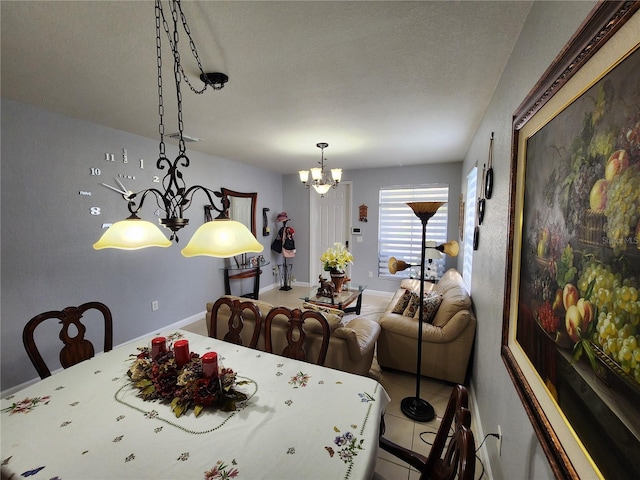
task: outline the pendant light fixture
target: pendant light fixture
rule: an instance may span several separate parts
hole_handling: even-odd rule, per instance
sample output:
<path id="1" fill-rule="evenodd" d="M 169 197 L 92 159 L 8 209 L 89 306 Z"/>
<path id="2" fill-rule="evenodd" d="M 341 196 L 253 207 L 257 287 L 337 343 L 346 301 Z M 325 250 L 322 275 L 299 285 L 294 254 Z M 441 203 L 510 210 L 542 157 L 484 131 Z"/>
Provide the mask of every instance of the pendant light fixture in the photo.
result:
<path id="1" fill-rule="evenodd" d="M 303 170 L 299 171 L 300 180 L 306 188 L 312 187 L 321 195 L 321 199 L 328 192 L 330 188 L 336 188 L 341 181 L 342 173 L 342 169 L 338 168 L 331 169 L 331 179 L 325 177 L 324 168 L 325 157 L 323 153 L 325 148 L 329 147 L 327 143 L 318 143 L 316 146 L 321 149 L 321 156 L 320 167 L 315 167 L 308 170 Z M 311 181 L 309 181 L 309 173 L 311 173 Z"/>
<path id="2" fill-rule="evenodd" d="M 178 242 L 178 231 L 189 224 L 189 219 L 183 217 L 184 211 L 188 209 L 196 192 L 203 192 L 212 208 L 220 213 L 217 218 L 200 226 L 182 252 L 185 257 L 198 256 L 228 257 L 248 252 L 263 252 L 263 247 L 244 224 L 228 219 L 229 200 L 220 193 L 199 185 L 187 187 L 179 167 L 188 167 L 190 162 L 186 152 L 182 109 L 181 82 L 182 78 L 194 93 L 203 93 L 209 85 L 215 90 L 220 90 L 229 79 L 225 74 L 204 72 L 179 0 L 168 0 L 171 18 L 167 21 L 161 0 L 156 0 L 155 6 L 158 91 L 159 131 L 160 135 L 159 156 L 156 165 L 159 170 L 168 169 L 162 181 L 162 190 L 152 188 L 122 196 L 127 200 L 130 215 L 127 219 L 114 223 L 92 247 L 97 250 L 109 248 L 133 250 L 150 247 L 169 247 L 173 241 Z M 162 73 L 161 26 L 167 34 L 173 57 L 173 71 L 177 95 L 178 143 L 179 153 L 173 161 L 166 157 L 164 137 L 164 107 Z M 179 18 L 188 37 L 191 49 L 200 70 L 204 87 L 198 90 L 189 81 L 180 62 L 179 46 Z M 168 240 L 156 224 L 141 219 L 138 215 L 146 199 L 151 194 L 164 215 L 159 222 L 172 232 Z M 214 197 L 221 199 L 222 207 L 215 206 Z"/>

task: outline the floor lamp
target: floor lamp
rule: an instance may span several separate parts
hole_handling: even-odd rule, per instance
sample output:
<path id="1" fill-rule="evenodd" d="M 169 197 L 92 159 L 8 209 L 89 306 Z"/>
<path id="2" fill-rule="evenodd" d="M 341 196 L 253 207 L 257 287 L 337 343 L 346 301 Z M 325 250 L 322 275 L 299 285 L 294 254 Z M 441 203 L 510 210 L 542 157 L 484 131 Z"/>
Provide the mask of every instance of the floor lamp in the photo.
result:
<path id="1" fill-rule="evenodd" d="M 446 253 L 452 256 L 457 256 L 459 249 L 457 242 L 452 241 L 442 245 L 427 247 L 426 236 L 426 227 L 429 220 L 445 202 L 409 202 L 408 204 L 422 223 L 421 259 L 420 264 L 420 301 L 419 305 L 416 378 L 416 393 L 414 397 L 406 397 L 401 402 L 401 411 L 409 418 L 416 421 L 425 422 L 432 420 L 435 415 L 434 407 L 428 402 L 420 397 L 420 388 L 422 357 L 422 340 L 423 326 L 425 261 L 428 257 L 429 261 L 435 258 L 441 258 L 441 253 Z M 389 261 L 389 269 L 392 274 L 414 265 L 408 264 L 401 260 L 397 260 L 392 257 Z"/>

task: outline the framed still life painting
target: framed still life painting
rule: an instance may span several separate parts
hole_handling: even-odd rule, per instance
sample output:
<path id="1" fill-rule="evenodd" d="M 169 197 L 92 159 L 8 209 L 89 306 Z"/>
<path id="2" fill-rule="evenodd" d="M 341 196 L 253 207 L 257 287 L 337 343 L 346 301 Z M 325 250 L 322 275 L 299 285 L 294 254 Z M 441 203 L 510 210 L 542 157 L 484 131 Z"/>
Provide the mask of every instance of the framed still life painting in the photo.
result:
<path id="1" fill-rule="evenodd" d="M 502 352 L 503 359 L 552 468 L 557 478 L 640 478 L 640 326 L 640 11 L 640 2 L 600 2 L 514 114 L 509 236 Z"/>

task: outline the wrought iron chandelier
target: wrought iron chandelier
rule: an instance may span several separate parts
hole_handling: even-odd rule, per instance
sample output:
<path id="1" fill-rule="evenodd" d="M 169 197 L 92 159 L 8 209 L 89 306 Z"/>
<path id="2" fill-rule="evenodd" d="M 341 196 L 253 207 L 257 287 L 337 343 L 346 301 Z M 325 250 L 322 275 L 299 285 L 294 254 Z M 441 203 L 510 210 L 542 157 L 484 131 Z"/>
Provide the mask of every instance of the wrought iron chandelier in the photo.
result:
<path id="1" fill-rule="evenodd" d="M 134 250 L 149 247 L 169 247 L 173 241 L 178 242 L 178 231 L 189 224 L 189 219 L 182 216 L 191 205 L 195 192 L 200 191 L 204 193 L 211 208 L 220 213 L 218 217 L 200 226 L 181 253 L 186 257 L 197 256 L 229 257 L 243 253 L 263 251 L 263 247 L 245 225 L 228 218 L 229 200 L 220 193 L 200 185 L 187 187 L 179 167 L 188 168 L 190 161 L 186 153 L 182 112 L 181 79 L 185 81 L 193 92 L 201 94 L 210 86 L 215 90 L 222 89 L 228 78 L 225 74 L 204 72 L 183 11 L 180 0 L 169 0 L 172 29 L 163 9 L 162 0 L 156 0 L 155 6 L 158 89 L 159 132 L 160 136 L 159 155 L 156 165 L 159 170 L 169 169 L 161 182 L 163 190 L 151 188 L 136 193 L 123 191 L 123 197 L 128 203 L 129 217 L 112 225 L 92 247 L 97 250 L 108 248 Z M 161 35 L 162 28 L 166 32 L 173 56 L 173 71 L 177 95 L 178 141 L 178 154 L 172 162 L 166 155 L 164 137 L 164 101 L 163 97 Z M 179 19 L 188 37 L 192 53 L 197 62 L 205 86 L 200 89 L 195 88 L 188 79 L 180 62 L 179 45 Z M 138 215 L 145 201 L 150 196 L 155 199 L 157 205 L 164 215 L 159 222 L 172 232 L 169 240 L 155 224 L 141 219 Z M 214 197 L 221 199 L 222 207 L 216 207 Z"/>
<path id="2" fill-rule="evenodd" d="M 338 168 L 331 169 L 331 179 L 326 177 L 324 171 L 324 164 L 325 160 L 324 155 L 324 148 L 328 147 L 328 143 L 318 143 L 316 146 L 321 149 L 321 156 L 320 167 L 315 167 L 310 169 L 311 175 L 311 181 L 309 181 L 309 170 L 300 170 L 299 172 L 300 180 L 306 188 L 312 187 L 321 195 L 321 199 L 328 192 L 331 187 L 336 188 L 341 181 L 342 173 L 342 169 Z"/>

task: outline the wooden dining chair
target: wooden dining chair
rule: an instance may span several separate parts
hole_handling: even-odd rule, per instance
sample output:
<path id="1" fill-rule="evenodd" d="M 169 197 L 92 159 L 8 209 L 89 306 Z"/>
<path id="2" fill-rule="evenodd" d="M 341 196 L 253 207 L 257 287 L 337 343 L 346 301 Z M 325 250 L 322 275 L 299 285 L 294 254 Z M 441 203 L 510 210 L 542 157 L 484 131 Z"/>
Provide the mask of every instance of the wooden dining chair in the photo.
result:
<path id="1" fill-rule="evenodd" d="M 470 429 L 471 415 L 468 409 L 468 391 L 465 386 L 459 384 L 454 386 L 431 448 L 427 456 L 401 446 L 389 440 L 384 437 L 384 417 L 381 422 L 381 435 L 379 439 L 379 444 L 381 448 L 417 469 L 421 474 L 421 479 L 437 479 L 450 478 L 442 473 L 449 470 L 453 467 L 445 465 L 443 454 L 447 445 L 447 441 L 451 433 L 455 434 L 461 426 Z M 449 460 L 454 460 L 461 457 L 452 456 Z M 475 462 L 471 468 L 475 468 Z"/>
<path id="2" fill-rule="evenodd" d="M 319 365 L 324 365 L 328 349 L 330 338 L 330 329 L 328 321 L 321 312 L 310 310 L 290 309 L 286 307 L 276 307 L 269 312 L 265 320 L 265 350 L 270 353 L 273 353 L 274 343 L 273 323 L 275 318 L 279 316 L 283 316 L 287 319 L 286 336 L 287 345 L 279 355 L 312 363 L 307 357 L 307 353 L 305 349 L 305 344 L 307 337 L 305 330 L 305 322 L 314 322 L 318 323 L 322 334 L 322 339 L 319 351 L 315 363 Z"/>
<path id="3" fill-rule="evenodd" d="M 211 313 L 211 324 L 210 337 L 218 338 L 217 329 L 217 320 L 219 311 L 223 308 L 227 308 L 231 311 L 228 321 L 228 331 L 224 336 L 222 340 L 239 345 L 243 345 L 241 334 L 245 324 L 245 313 L 251 313 L 255 319 L 254 329 L 248 347 L 253 348 L 257 347 L 261 329 L 262 317 L 259 307 L 251 301 L 243 301 L 226 297 L 221 297 L 214 303 Z"/>
<path id="4" fill-rule="evenodd" d="M 113 344 L 113 337 L 112 314 L 107 306 L 98 302 L 88 302 L 78 306 L 70 306 L 60 311 L 51 311 L 39 314 L 28 321 L 23 330 L 23 343 L 28 355 L 42 380 L 52 374 L 42 357 L 34 339 L 34 330 L 42 323 L 50 319 L 58 319 L 62 325 L 59 336 L 64 345 L 59 355 L 60 363 L 64 369 L 95 356 L 95 351 L 92 343 L 84 338 L 86 332 L 86 328 L 81 319 L 88 310 L 96 310 L 101 313 L 104 320 L 104 352 L 111 351 Z M 68 330 L 72 325 L 77 332 L 74 337 Z"/>
<path id="5" fill-rule="evenodd" d="M 460 424 L 455 430 L 449 442 L 444 456 L 434 464 L 432 472 L 427 473 L 427 477 L 423 474 L 420 478 L 439 480 L 474 480 L 476 459 L 475 450 L 475 444 L 472 430 L 467 426 Z"/>

